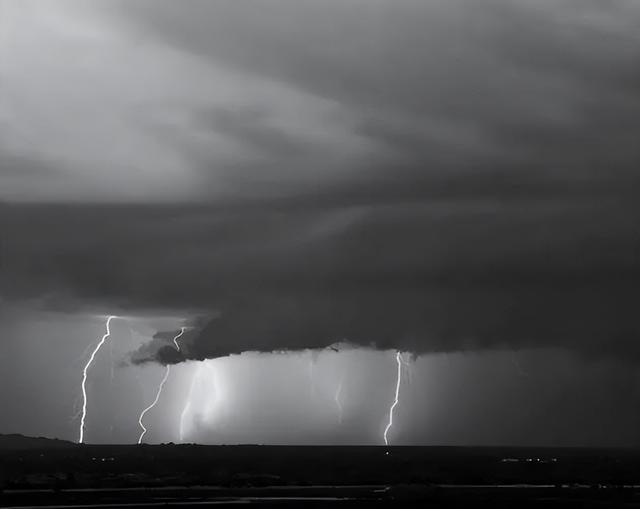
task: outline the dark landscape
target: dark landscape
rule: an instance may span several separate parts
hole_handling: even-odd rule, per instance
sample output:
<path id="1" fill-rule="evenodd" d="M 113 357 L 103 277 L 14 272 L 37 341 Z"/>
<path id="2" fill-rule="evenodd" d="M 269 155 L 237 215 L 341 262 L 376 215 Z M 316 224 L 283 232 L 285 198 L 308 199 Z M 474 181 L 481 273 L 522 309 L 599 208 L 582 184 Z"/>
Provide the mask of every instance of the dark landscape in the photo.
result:
<path id="1" fill-rule="evenodd" d="M 0 484 L 2 488 L 0 507 L 47 507 L 190 506 L 236 504 L 324 506 L 338 504 L 409 504 L 413 502 L 427 502 L 433 507 L 449 507 L 465 504 L 481 507 L 510 507 L 517 503 L 521 507 L 595 507 L 611 503 L 640 508 L 640 451 L 615 449 L 477 447 L 279 446 L 243 445 L 239 446 L 161 445 L 79 445 L 61 441 L 6 435 L 1 437 Z"/>

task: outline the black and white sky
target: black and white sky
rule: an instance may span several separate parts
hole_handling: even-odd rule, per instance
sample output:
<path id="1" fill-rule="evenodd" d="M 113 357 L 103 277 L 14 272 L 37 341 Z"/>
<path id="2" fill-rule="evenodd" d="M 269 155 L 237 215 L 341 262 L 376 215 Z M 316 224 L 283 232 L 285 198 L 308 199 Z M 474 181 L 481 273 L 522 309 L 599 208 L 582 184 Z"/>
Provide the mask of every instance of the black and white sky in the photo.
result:
<path id="1" fill-rule="evenodd" d="M 133 442 L 139 411 L 152 398 L 165 362 L 176 362 L 174 381 L 155 414 L 152 440 L 173 440 L 186 399 L 203 411 L 190 420 L 190 439 L 206 442 L 378 443 L 395 382 L 395 350 L 416 353 L 394 437 L 396 443 L 470 444 L 635 445 L 640 444 L 640 313 L 640 143 L 640 5 L 634 0 L 137 0 L 0 0 L 0 430 L 74 438 L 78 424 L 72 418 L 85 350 L 103 334 L 104 315 L 119 315 L 110 346 L 98 359 L 91 387 L 93 441 Z M 180 356 L 168 355 L 171 333 L 190 324 Z M 335 393 L 344 394 L 344 419 L 337 425 Z M 337 353 L 325 347 L 347 341 L 351 347 Z"/>

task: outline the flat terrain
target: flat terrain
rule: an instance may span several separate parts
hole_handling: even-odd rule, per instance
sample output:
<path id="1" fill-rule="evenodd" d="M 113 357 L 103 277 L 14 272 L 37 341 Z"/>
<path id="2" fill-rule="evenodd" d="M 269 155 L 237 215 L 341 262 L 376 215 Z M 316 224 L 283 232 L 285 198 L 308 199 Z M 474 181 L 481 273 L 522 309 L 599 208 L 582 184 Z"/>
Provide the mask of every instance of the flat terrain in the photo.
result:
<path id="1" fill-rule="evenodd" d="M 433 507 L 453 507 L 462 504 L 478 507 L 595 507 L 611 505 L 640 508 L 640 451 L 615 449 L 480 448 L 458 447 L 339 447 L 148 445 L 96 446 L 11 436 L 0 437 L 0 507 L 147 507 L 172 505 L 183 507 L 245 503 L 262 506 L 285 505 L 312 507 L 361 504 L 400 505 L 418 501 L 428 502 Z"/>

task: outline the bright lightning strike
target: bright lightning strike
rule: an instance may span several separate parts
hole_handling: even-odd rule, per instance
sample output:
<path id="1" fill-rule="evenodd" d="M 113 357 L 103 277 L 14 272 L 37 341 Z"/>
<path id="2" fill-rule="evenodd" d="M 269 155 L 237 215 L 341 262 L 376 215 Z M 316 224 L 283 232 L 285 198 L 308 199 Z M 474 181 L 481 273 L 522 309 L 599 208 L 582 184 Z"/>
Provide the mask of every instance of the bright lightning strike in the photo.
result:
<path id="1" fill-rule="evenodd" d="M 186 327 L 181 327 L 180 333 L 173 338 L 173 343 L 175 344 L 177 351 L 180 351 L 180 346 L 177 340 L 185 333 L 186 329 Z"/>
<path id="2" fill-rule="evenodd" d="M 168 364 L 165 369 L 165 373 L 160 383 L 154 400 L 149 406 L 144 409 L 140 415 L 138 422 L 143 431 L 141 433 L 138 439 L 138 444 L 141 444 L 143 438 L 147 431 L 147 429 L 143 423 L 143 419 L 146 413 L 154 407 L 158 402 L 163 388 L 169 376 L 170 372 L 170 367 Z"/>
<path id="3" fill-rule="evenodd" d="M 87 399 L 86 384 L 88 371 L 92 364 L 98 352 L 106 341 L 110 336 L 110 324 L 112 320 L 117 317 L 110 315 L 107 319 L 105 324 L 106 332 L 92 352 L 90 357 L 83 370 L 83 375 L 81 387 L 83 396 L 83 401 L 81 418 L 78 443 L 83 443 L 84 439 L 85 423 L 87 411 Z"/>
<path id="4" fill-rule="evenodd" d="M 141 444 L 143 438 L 147 431 L 147 428 L 144 426 L 143 421 L 144 417 L 148 411 L 155 407 L 159 400 L 164 386 L 170 374 L 171 366 L 167 365 L 165 369 L 165 373 L 158 387 L 157 392 L 155 398 L 152 403 L 141 412 L 138 422 L 142 430 L 137 443 Z M 185 327 L 181 327 L 180 333 L 173 338 L 173 342 L 179 352 L 180 350 L 180 346 L 177 340 L 183 335 L 186 329 Z"/>
<path id="5" fill-rule="evenodd" d="M 401 385 L 403 359 L 401 353 L 396 351 L 397 373 L 397 377 L 394 401 L 390 408 L 389 413 L 389 420 L 383 434 L 383 438 L 386 446 L 388 446 L 388 438 L 387 436 L 389 431 L 393 425 L 393 412 L 399 401 L 400 383 Z"/>
<path id="6" fill-rule="evenodd" d="M 181 414 L 180 420 L 179 431 L 179 439 L 182 443 L 184 441 L 185 429 L 186 418 L 189 413 L 191 409 L 191 401 L 193 397 L 196 381 L 198 376 L 202 370 L 202 364 L 199 364 L 196 371 L 192 377 L 189 391 L 186 403 Z"/>

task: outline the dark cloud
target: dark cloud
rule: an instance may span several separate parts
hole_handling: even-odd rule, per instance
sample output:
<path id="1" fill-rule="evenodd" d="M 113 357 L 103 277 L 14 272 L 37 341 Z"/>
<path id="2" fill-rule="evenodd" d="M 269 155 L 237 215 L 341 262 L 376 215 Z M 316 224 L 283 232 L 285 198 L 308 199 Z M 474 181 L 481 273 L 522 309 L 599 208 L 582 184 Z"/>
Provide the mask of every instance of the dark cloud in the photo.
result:
<path id="1" fill-rule="evenodd" d="M 258 206 L 254 208 L 176 207 L 4 206 L 3 211 L 2 285 L 4 298 L 15 299 L 54 295 L 58 306 L 90 306 L 104 311 L 166 309 L 217 314 L 214 320 L 184 340 L 184 358 L 214 357 L 247 350 L 267 351 L 286 349 L 322 348 L 341 340 L 379 348 L 397 348 L 418 352 L 482 349 L 509 345 L 513 347 L 560 346 L 595 354 L 638 355 L 637 339 L 640 328 L 635 308 L 640 278 L 635 203 L 554 199 L 502 203 L 462 199 L 429 204 L 308 209 Z M 156 353 L 170 341 L 164 335 L 141 356 L 171 363 L 179 359 Z"/>
<path id="2" fill-rule="evenodd" d="M 309 153 L 312 147 L 307 146 L 307 141 L 303 138 L 297 138 L 294 133 L 290 133 L 274 124 L 267 110 L 251 108 L 239 109 L 229 109 L 220 108 L 207 111 L 199 111 L 194 113 L 194 121 L 205 129 L 218 132 L 241 143 L 250 149 L 257 151 L 259 155 L 287 158 Z"/>
<path id="3" fill-rule="evenodd" d="M 430 2 L 399 1 L 392 8 L 385 2 L 302 2 L 285 0 L 267 4 L 194 1 L 187 10 L 172 2 L 123 2 L 121 14 L 137 31 L 212 63 L 226 65 L 260 79 L 267 78 L 341 106 L 346 129 L 363 140 L 368 149 L 354 159 L 343 163 L 338 174 L 330 173 L 330 152 L 272 124 L 268 104 L 193 113 L 194 122 L 222 135 L 234 137 L 263 156 L 229 166 L 238 193 L 290 199 L 292 194 L 308 201 L 419 201 L 464 192 L 477 198 L 527 199 L 532 194 L 561 197 L 571 194 L 630 194 L 638 187 L 636 133 L 640 131 L 640 96 L 634 63 L 640 56 L 640 44 L 632 21 L 640 21 L 640 12 L 625 1 L 581 3 L 578 10 L 574 1 L 544 2 L 521 0 Z M 186 145 L 184 152 L 203 175 L 218 174 L 221 164 L 205 163 Z M 313 172 L 316 178 L 302 179 L 305 167 L 317 167 L 319 159 L 326 169 Z"/>
<path id="4" fill-rule="evenodd" d="M 567 347 L 587 353 L 637 356 L 640 327 L 632 304 L 637 301 L 640 275 L 638 221 L 640 95 L 634 63 L 640 55 L 637 8 L 624 1 L 582 3 L 521 0 L 422 2 L 280 0 L 271 3 L 191 0 L 188 9 L 174 1 L 138 1 L 114 3 L 115 17 L 129 33 L 218 71 L 222 68 L 243 80 L 279 86 L 277 105 L 254 95 L 226 106 L 205 99 L 182 107 L 180 129 L 154 126 L 154 133 L 181 152 L 194 195 L 175 204 L 98 205 L 7 205 L 0 208 L 2 235 L 1 293 L 5 299 L 45 298 L 47 305 L 126 309 L 169 309 L 217 316 L 185 343 L 184 358 L 205 358 L 248 350 L 263 351 L 322 347 L 344 338 L 357 344 L 422 352 L 492 348 L 502 345 Z M 192 139 L 230 142 L 236 157 L 213 156 Z M 154 343 L 143 357 L 173 363 L 170 351 Z M 339 140 L 326 141 L 330 128 L 340 129 Z"/>
<path id="5" fill-rule="evenodd" d="M 550 2 L 494 1 L 482 5 L 466 0 L 424 3 L 404 0 L 390 6 L 384 2 L 307 2 L 283 1 L 266 4 L 194 1 L 187 10 L 171 2 L 123 2 L 123 16 L 138 23 L 136 29 L 199 56 L 277 80 L 335 101 L 362 120 L 373 114 L 392 123 L 413 121 L 413 134 L 426 126 L 441 130 L 477 130 L 481 138 L 492 125 L 529 124 L 572 127 L 584 108 L 614 109 L 621 114 L 638 98 L 635 65 L 640 50 L 633 22 L 640 17 L 637 9 L 622 2 L 581 2 L 579 13 L 573 1 Z M 461 143 L 461 136 L 452 136 L 450 141 Z"/>
<path id="6" fill-rule="evenodd" d="M 31 178 L 50 174 L 51 168 L 47 163 L 24 155 L 18 155 L 4 152 L 0 149 L 0 160 L 2 163 L 2 175 L 6 177 L 22 177 Z"/>
<path id="7" fill-rule="evenodd" d="M 168 344 L 157 350 L 156 357 L 155 355 L 157 361 L 164 365 L 172 364 L 176 364 L 181 362 L 185 360 L 184 355 Z"/>
<path id="8" fill-rule="evenodd" d="M 175 364 L 182 362 L 187 359 L 181 350 L 184 342 L 189 340 L 191 332 L 185 330 L 178 340 L 179 349 L 177 349 L 173 340 L 182 331 L 179 329 L 175 331 L 162 331 L 157 333 L 153 336 L 152 340 L 144 344 L 134 352 L 130 353 L 130 360 L 132 364 L 137 365 L 152 362 L 157 362 L 164 365 Z"/>

